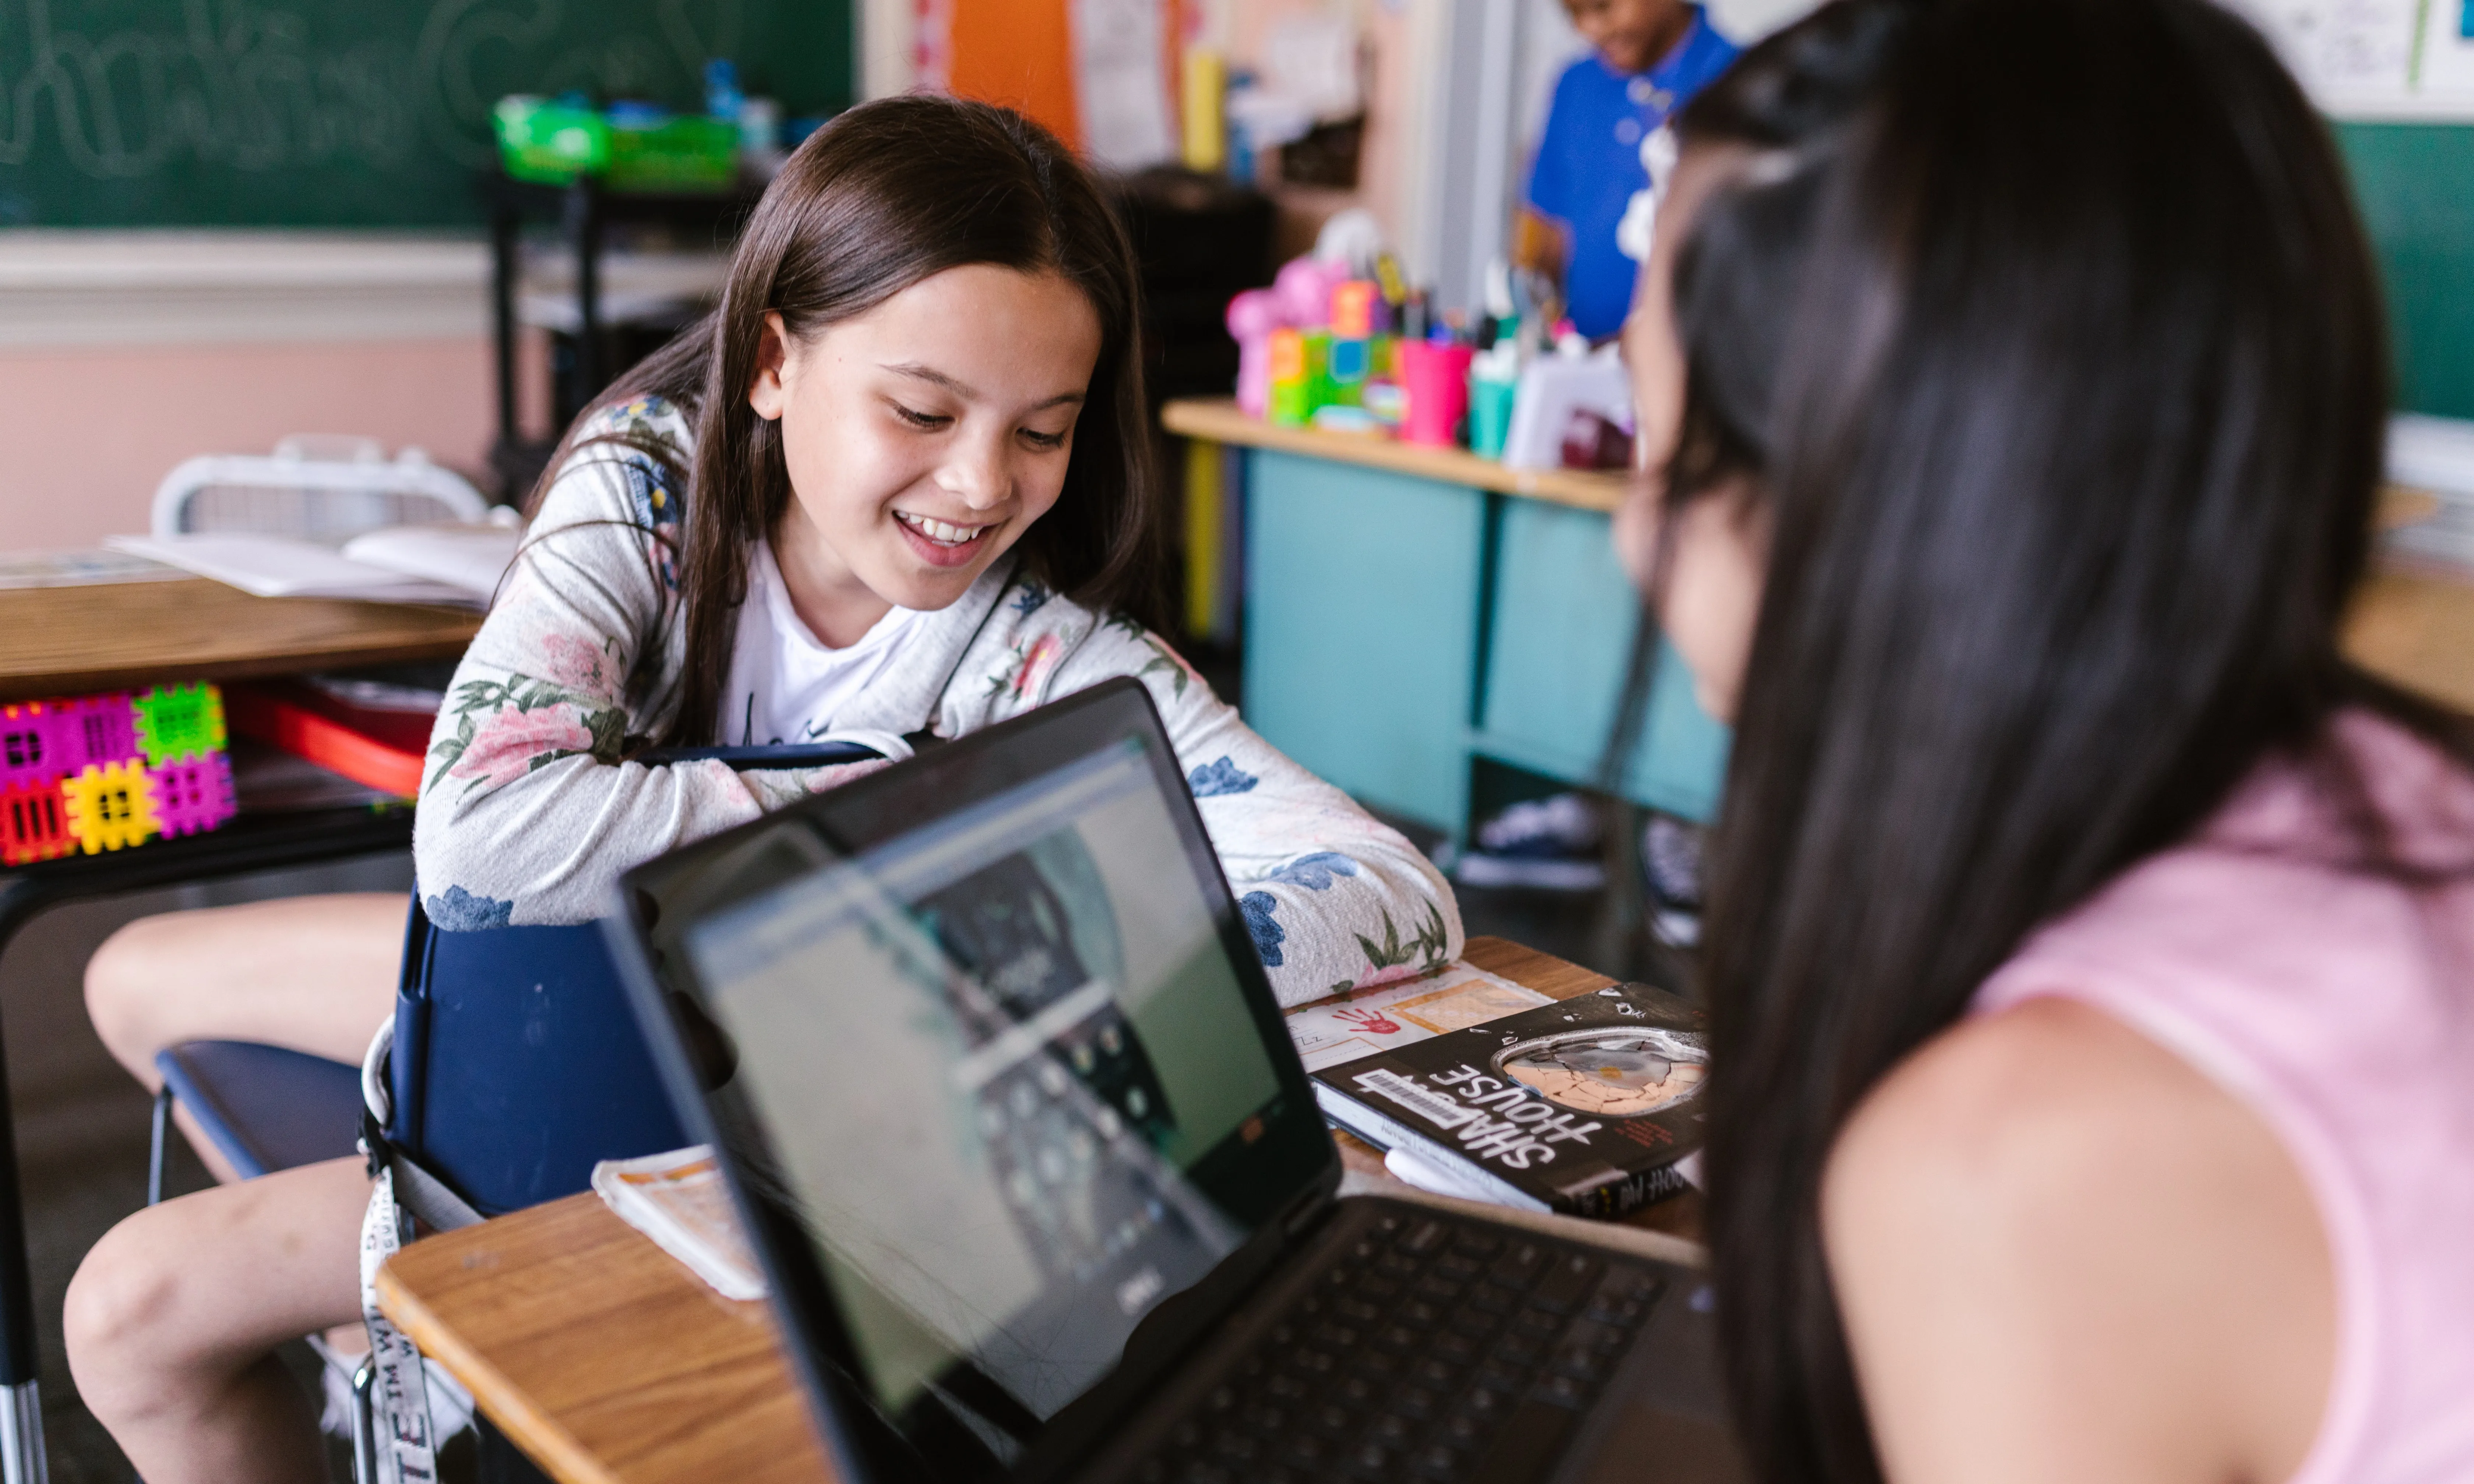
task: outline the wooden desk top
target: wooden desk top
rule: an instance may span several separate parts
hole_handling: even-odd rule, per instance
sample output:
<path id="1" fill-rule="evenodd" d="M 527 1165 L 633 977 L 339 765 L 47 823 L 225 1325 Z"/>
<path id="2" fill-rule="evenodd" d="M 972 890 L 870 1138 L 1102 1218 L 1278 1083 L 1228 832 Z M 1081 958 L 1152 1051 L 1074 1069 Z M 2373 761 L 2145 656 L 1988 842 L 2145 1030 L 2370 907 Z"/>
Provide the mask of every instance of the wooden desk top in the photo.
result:
<path id="1" fill-rule="evenodd" d="M 2474 582 L 2430 570 L 2403 567 L 2375 569 L 2358 595 L 2344 633 L 2344 650 L 2355 662 L 2382 678 L 2474 717 Z"/>
<path id="2" fill-rule="evenodd" d="M 1628 476 L 1620 472 L 1514 469 L 1463 449 L 1403 443 L 1383 436 L 1336 433 L 1319 429 L 1281 427 L 1243 413 L 1231 397 L 1171 400 L 1163 407 L 1162 423 L 1171 432 L 1182 436 L 1352 463 L 1447 484 L 1487 490 L 1602 512 L 1612 512 L 1624 498 Z"/>
<path id="3" fill-rule="evenodd" d="M 262 599 L 218 583 L 200 579 L 0 591 L 0 702 L 200 679 L 226 680 L 300 671 L 457 657 L 478 630 L 480 614 L 460 610 L 305 598 Z"/>
<path id="4" fill-rule="evenodd" d="M 720 1479 L 736 1484 L 816 1484 L 836 1477 L 815 1437 L 766 1304 L 726 1301 L 587 1193 L 414 1243 L 390 1261 L 376 1278 L 382 1307 L 409 1335 L 469 1386 L 486 1413 L 554 1477 L 568 1484 L 675 1484 Z M 1467 945 L 1467 960 L 1561 999 L 1604 986 L 1607 977 L 1500 939 L 1476 939 Z M 1653 1230 L 1697 1232 L 1698 1197 L 1685 1196 L 1639 1214 Z M 1363 1155 L 1346 1155 L 1353 1168 L 1365 1169 Z"/>

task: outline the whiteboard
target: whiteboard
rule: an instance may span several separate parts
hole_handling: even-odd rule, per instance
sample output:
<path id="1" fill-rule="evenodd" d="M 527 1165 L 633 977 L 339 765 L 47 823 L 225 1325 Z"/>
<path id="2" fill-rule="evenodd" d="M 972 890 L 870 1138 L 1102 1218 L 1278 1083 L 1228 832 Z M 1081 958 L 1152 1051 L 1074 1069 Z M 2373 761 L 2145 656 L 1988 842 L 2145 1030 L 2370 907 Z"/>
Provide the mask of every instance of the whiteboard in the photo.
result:
<path id="1" fill-rule="evenodd" d="M 2474 121 L 2474 0 L 2226 0 L 2230 8 L 2247 16 L 2267 34 L 2323 111 L 2341 119 Z"/>
<path id="2" fill-rule="evenodd" d="M 2474 0 L 2221 0 L 2265 32 L 2320 108 L 2334 117 L 2360 120 L 2474 121 Z M 1817 0 L 1706 0 L 1712 18 L 1723 33 L 1745 45 L 1807 13 Z"/>

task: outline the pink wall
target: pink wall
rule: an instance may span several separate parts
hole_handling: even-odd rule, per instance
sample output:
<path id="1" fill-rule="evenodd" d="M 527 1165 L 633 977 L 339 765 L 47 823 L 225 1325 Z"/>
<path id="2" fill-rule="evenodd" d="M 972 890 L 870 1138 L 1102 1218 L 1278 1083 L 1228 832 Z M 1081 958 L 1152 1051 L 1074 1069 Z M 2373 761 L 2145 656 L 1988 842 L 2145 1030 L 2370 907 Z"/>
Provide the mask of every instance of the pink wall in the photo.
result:
<path id="1" fill-rule="evenodd" d="M 264 452 L 290 433 L 357 434 L 382 440 L 390 452 L 406 443 L 423 446 L 433 460 L 474 478 L 495 430 L 491 347 L 485 337 L 466 340 L 75 347 L 0 351 L 0 408 L 5 410 L 12 451 L 0 467 L 0 550 L 90 547 L 108 534 L 145 532 L 154 490 L 172 467 L 194 454 Z M 528 409 L 546 407 L 546 387 L 526 386 Z M 541 364 L 537 347 L 520 360 L 528 370 Z"/>

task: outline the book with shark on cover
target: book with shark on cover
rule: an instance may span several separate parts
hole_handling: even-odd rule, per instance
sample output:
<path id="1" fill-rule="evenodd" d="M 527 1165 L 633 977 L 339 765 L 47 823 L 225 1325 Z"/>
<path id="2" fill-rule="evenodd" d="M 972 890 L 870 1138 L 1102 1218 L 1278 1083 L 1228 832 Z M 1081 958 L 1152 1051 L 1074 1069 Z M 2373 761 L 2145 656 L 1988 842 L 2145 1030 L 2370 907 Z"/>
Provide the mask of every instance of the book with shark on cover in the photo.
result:
<path id="1" fill-rule="evenodd" d="M 1680 997 L 1645 985 L 1625 984 L 1516 1013 L 1310 1073 L 1325 1119 L 1385 1150 L 1403 1149 L 1499 1205 L 1593 1217 L 1613 1217 L 1662 1199 L 1686 1184 L 1673 1164 L 1702 1145 L 1704 1108 L 1699 1098 L 1708 1068 L 1703 1015 Z"/>

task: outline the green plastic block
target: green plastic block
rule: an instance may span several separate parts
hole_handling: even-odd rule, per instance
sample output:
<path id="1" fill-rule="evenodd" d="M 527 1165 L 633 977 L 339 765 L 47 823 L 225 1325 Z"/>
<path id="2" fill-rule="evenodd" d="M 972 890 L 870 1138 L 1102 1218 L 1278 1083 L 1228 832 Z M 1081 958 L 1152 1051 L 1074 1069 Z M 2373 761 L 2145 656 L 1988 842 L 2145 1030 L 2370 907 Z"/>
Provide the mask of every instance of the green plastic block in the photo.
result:
<path id="1" fill-rule="evenodd" d="M 133 699 L 138 743 L 152 768 L 222 750 L 229 740 L 220 690 L 208 682 L 158 687 Z"/>

